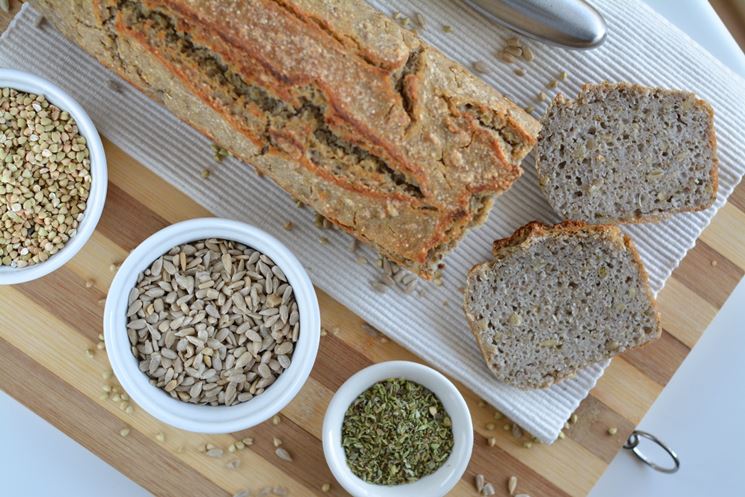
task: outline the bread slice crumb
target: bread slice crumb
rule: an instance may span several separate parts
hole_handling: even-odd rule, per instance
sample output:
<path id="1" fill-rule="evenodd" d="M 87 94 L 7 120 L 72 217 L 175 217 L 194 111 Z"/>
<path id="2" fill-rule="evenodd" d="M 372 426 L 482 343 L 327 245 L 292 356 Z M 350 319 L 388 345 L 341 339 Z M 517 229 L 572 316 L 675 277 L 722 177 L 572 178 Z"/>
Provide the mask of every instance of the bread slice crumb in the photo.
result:
<path id="1" fill-rule="evenodd" d="M 536 168 L 541 188 L 552 207 L 565 218 L 600 224 L 608 223 L 657 221 L 678 212 L 703 210 L 711 206 L 716 199 L 718 162 L 712 107 L 691 92 L 648 87 L 627 83 L 603 83 L 595 85 L 584 85 L 576 99 L 572 101 L 560 95 L 555 98 L 543 118 L 543 127 L 537 148 Z"/>
<path id="2" fill-rule="evenodd" d="M 662 331 L 653 295 L 649 287 L 647 275 L 631 240 L 616 227 L 568 221 L 554 226 L 533 222 L 517 230 L 511 237 L 493 243 L 494 260 L 475 265 L 468 273 L 464 304 L 467 319 L 489 367 L 500 381 L 522 388 L 543 388 L 574 374 L 580 369 L 656 339 Z"/>

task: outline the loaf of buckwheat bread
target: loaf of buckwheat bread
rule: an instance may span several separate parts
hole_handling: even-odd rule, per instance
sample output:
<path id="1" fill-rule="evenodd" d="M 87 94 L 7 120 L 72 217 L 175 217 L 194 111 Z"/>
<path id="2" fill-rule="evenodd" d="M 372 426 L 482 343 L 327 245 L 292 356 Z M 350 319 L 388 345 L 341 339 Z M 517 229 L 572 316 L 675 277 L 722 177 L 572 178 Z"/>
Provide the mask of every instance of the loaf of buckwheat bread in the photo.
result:
<path id="1" fill-rule="evenodd" d="M 536 167 L 540 185 L 551 206 L 565 218 L 600 224 L 624 222 L 643 222 L 658 221 L 678 212 L 703 210 L 711 206 L 716 199 L 718 161 L 716 151 L 716 138 L 711 105 L 687 91 L 648 87 L 624 82 L 584 85 L 574 101 L 557 94 L 542 120 L 543 126 L 537 148 Z"/>
<path id="2" fill-rule="evenodd" d="M 298 201 L 310 206 L 336 225 L 377 248 L 384 256 L 428 278 L 436 262 L 461 238 L 467 228 L 486 219 L 494 195 L 504 191 L 521 175 L 520 162 L 537 141 L 538 122 L 482 81 L 361 0 L 33 0 L 33 4 L 70 39 L 195 128 L 272 179 Z"/>
<path id="3" fill-rule="evenodd" d="M 464 301 L 466 317 L 489 367 L 500 381 L 522 388 L 542 388 L 575 374 L 578 369 L 609 358 L 628 349 L 639 346 L 659 337 L 661 328 L 654 298 L 649 287 L 646 272 L 630 238 L 614 226 L 568 221 L 552 227 L 533 222 L 517 230 L 511 237 L 493 242 L 493 260 L 473 266 L 468 275 Z"/>

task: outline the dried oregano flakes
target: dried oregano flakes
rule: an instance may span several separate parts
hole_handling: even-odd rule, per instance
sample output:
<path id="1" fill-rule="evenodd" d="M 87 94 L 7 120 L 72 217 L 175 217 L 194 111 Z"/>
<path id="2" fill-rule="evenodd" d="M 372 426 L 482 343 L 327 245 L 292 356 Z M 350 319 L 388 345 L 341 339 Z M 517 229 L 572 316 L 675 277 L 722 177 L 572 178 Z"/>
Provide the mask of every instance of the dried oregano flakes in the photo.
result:
<path id="1" fill-rule="evenodd" d="M 454 442 L 450 417 L 435 394 L 420 384 L 400 378 L 392 378 L 377 383 L 358 396 L 346 411 L 342 427 L 342 442 L 348 466 L 355 475 L 369 483 L 391 485 L 413 482 L 436 471 L 447 459 L 452 451 Z"/>

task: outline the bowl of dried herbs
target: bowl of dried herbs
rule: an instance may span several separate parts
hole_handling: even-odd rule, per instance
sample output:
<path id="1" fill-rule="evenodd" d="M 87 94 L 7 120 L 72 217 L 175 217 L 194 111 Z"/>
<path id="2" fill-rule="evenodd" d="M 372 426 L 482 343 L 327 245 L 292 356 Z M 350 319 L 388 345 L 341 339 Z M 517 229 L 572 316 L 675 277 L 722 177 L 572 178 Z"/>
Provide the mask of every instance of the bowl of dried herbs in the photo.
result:
<path id="1" fill-rule="evenodd" d="M 325 456 L 334 476 L 347 491 L 356 497 L 399 497 L 415 495 L 444 496 L 460 479 L 469 461 L 473 444 L 473 429 L 469 411 L 463 397 L 449 380 L 433 369 L 420 364 L 404 361 L 390 361 L 369 367 L 352 376 L 336 393 L 328 407 L 323 426 L 323 443 Z"/>

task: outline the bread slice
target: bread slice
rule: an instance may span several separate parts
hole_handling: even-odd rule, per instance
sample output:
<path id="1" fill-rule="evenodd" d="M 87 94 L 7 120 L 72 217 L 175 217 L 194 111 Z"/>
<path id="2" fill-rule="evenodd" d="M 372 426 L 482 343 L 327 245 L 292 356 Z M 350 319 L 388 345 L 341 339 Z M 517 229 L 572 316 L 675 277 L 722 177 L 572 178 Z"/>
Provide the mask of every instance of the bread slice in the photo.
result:
<path id="1" fill-rule="evenodd" d="M 553 226 L 533 222 L 519 229 L 509 238 L 495 241 L 493 249 L 494 260 L 476 265 L 468 273 L 464 304 L 467 319 L 489 367 L 500 381 L 522 388 L 543 388 L 573 374 L 580 368 L 606 359 L 659 337 L 661 329 L 653 295 L 648 285 L 647 275 L 630 238 L 622 233 L 618 227 L 569 221 Z"/>
<path id="2" fill-rule="evenodd" d="M 543 117 L 543 127 L 537 148 L 536 167 L 541 187 L 550 204 L 564 218 L 600 224 L 608 223 L 657 221 L 677 212 L 702 210 L 711 206 L 716 198 L 718 161 L 716 151 L 716 140 L 711 106 L 690 92 L 647 87 L 626 83 L 584 85 L 574 102 L 558 94 Z"/>

